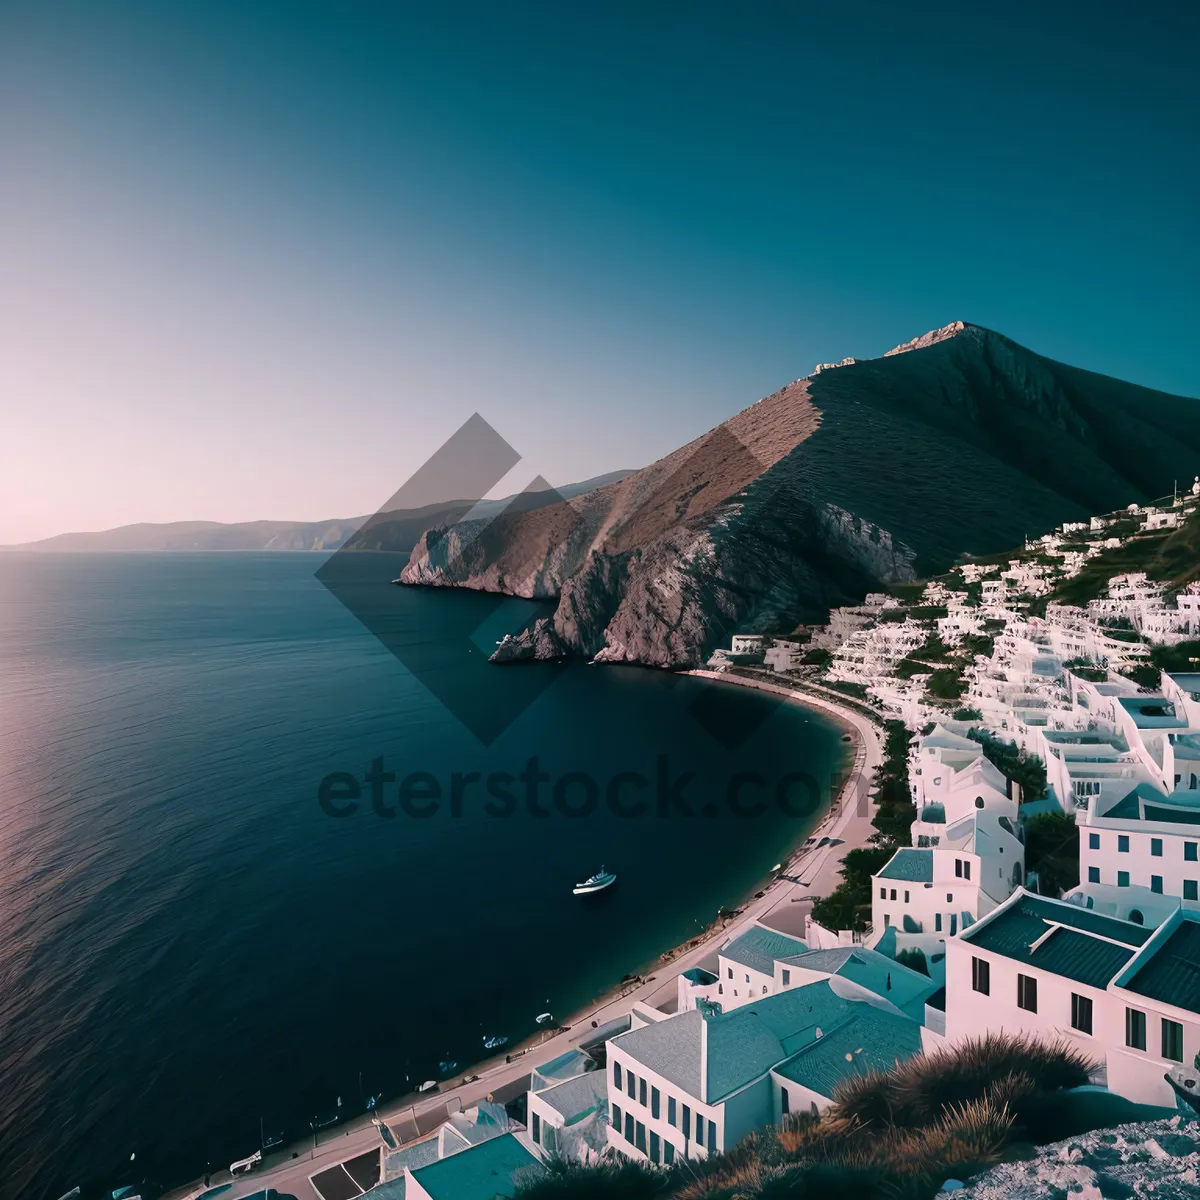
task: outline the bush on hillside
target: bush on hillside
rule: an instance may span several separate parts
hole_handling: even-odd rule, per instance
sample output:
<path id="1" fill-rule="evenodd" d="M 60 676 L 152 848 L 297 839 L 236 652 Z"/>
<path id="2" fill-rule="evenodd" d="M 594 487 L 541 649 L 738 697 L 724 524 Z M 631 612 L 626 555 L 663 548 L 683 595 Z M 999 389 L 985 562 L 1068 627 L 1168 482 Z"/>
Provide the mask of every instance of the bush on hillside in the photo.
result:
<path id="1" fill-rule="evenodd" d="M 1059 811 L 1035 814 L 1025 825 L 1025 859 L 1026 873 L 1036 872 L 1038 877 L 1038 890 L 1044 895 L 1059 896 L 1079 885 L 1079 829 L 1073 817 Z"/>
<path id="2" fill-rule="evenodd" d="M 1014 742 L 999 740 L 983 729 L 972 729 L 967 736 L 981 744 L 985 756 L 1008 778 L 1021 786 L 1022 802 L 1031 802 L 1043 799 L 1047 793 L 1045 765 L 1037 755 L 1027 753 Z"/>

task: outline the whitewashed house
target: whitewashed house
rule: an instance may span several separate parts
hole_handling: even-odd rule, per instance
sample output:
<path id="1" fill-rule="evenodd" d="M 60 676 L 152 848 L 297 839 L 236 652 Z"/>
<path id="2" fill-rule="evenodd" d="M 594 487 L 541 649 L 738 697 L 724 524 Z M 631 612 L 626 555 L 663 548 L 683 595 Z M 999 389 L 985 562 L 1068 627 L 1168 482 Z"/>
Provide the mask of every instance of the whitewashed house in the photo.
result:
<path id="1" fill-rule="evenodd" d="M 527 1129 L 520 1137 L 540 1159 L 556 1157 L 584 1163 L 593 1162 L 607 1149 L 608 1093 L 606 1075 L 589 1055 L 579 1050 L 572 1050 L 532 1070 L 527 1098 Z"/>
<path id="2" fill-rule="evenodd" d="M 1175 1094 L 1165 1075 L 1197 1074 L 1191 1065 L 1200 1049 L 1200 927 L 1198 914 L 1178 910 L 1156 930 L 1020 890 L 993 912 L 946 945 L 946 1039 L 949 1044 L 999 1030 L 1071 1041 L 1100 1066 L 1109 1089 L 1139 1103 L 1174 1106 Z"/>
<path id="3" fill-rule="evenodd" d="M 888 1001 L 846 979 L 832 978 L 767 996 L 723 1015 L 705 1006 L 668 1016 L 635 1006 L 634 1019 L 645 1022 L 607 1042 L 610 1146 L 629 1157 L 667 1165 L 679 1157 L 700 1158 L 729 1149 L 748 1134 L 777 1122 L 794 1106 L 827 1105 L 838 1082 L 856 1073 L 887 1067 L 921 1050 L 921 1025 Z"/>

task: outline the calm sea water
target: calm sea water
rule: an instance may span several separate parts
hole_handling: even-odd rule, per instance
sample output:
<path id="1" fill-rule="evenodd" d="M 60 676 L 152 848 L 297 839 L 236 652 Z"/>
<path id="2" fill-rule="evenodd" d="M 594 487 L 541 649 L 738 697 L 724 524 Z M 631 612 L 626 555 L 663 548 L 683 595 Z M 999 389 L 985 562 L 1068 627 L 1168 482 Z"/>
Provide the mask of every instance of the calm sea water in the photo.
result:
<path id="1" fill-rule="evenodd" d="M 261 1120 L 298 1138 L 316 1113 L 362 1110 L 361 1095 L 395 1096 L 435 1073 L 438 1059 L 479 1059 L 483 1034 L 527 1035 L 544 1009 L 563 1016 L 695 930 L 722 904 L 739 901 L 813 821 L 777 812 L 739 818 L 720 803 L 729 777 L 749 769 L 772 781 L 799 770 L 825 781 L 846 762 L 839 731 L 816 715 L 744 692 L 640 669 L 541 665 L 488 669 L 484 697 L 530 686 L 525 671 L 554 673 L 544 692 L 486 748 L 313 578 L 320 555 L 0 555 L 0 1154 L 3 1195 L 53 1198 L 70 1187 L 141 1181 L 175 1184 L 256 1148 Z M 365 796 L 354 816 L 333 820 L 317 803 L 321 779 L 338 771 L 362 777 L 376 757 L 398 776 L 427 771 L 448 791 L 452 772 L 521 774 L 532 756 L 552 779 L 580 771 L 603 786 L 621 771 L 655 778 L 662 755 L 671 774 L 695 773 L 683 795 L 695 813 L 623 819 L 602 807 L 590 817 L 485 814 L 482 797 L 466 790 L 461 815 L 377 817 Z M 445 603 L 490 606 L 488 598 L 395 588 L 384 596 L 416 640 Z M 603 864 L 620 873 L 618 888 L 592 903 L 572 899 L 571 885 Z M 711 730 L 755 730 L 732 751 Z"/>

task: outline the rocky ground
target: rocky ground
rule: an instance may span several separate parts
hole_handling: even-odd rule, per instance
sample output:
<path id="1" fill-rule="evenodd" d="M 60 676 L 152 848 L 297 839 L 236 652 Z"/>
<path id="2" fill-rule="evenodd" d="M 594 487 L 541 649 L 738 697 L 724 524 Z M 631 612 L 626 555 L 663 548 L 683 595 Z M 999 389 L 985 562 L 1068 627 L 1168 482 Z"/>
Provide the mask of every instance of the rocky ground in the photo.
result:
<path id="1" fill-rule="evenodd" d="M 1143 1197 L 1158 1200 L 1196 1200 L 1200 1195 L 1200 1122 L 1178 1116 L 1160 1121 L 1127 1124 L 1074 1137 L 1042 1148 L 1037 1156 L 1027 1161 L 1004 1163 L 973 1179 L 967 1187 L 940 1193 L 939 1200 L 1045 1200 L 1130 1200 Z"/>

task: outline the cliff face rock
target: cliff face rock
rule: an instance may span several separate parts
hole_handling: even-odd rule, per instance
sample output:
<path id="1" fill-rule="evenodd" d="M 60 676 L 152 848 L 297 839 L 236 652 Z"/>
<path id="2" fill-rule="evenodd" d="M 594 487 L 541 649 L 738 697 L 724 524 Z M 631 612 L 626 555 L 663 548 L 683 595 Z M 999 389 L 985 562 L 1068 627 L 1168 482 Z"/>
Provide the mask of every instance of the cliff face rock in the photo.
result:
<path id="1" fill-rule="evenodd" d="M 992 553 L 1020 543 L 1025 535 L 1160 494 L 1176 479 L 1200 472 L 1200 404 L 1060 365 L 987 330 L 956 321 L 873 360 L 844 361 L 782 388 L 661 461 L 601 488 L 544 507 L 430 530 L 419 540 L 401 577 L 402 583 L 471 588 L 560 601 L 555 615 L 497 649 L 495 660 L 566 655 L 676 667 L 697 665 L 734 630 L 785 631 L 878 587 L 946 569 L 962 552 Z"/>

